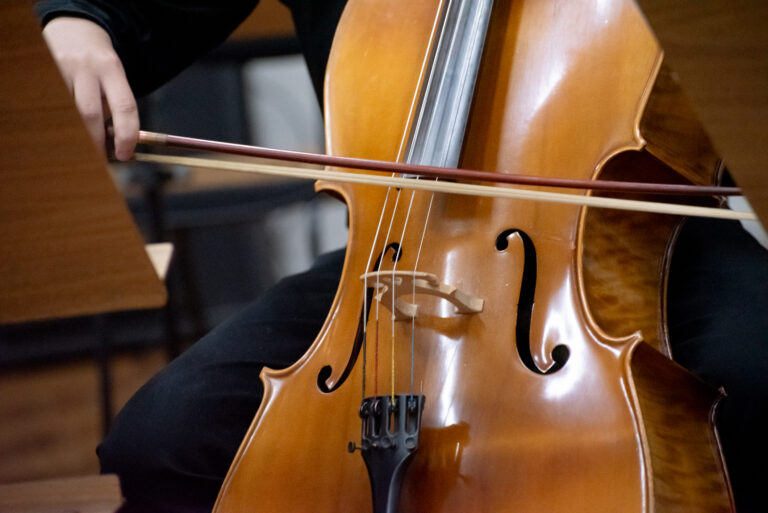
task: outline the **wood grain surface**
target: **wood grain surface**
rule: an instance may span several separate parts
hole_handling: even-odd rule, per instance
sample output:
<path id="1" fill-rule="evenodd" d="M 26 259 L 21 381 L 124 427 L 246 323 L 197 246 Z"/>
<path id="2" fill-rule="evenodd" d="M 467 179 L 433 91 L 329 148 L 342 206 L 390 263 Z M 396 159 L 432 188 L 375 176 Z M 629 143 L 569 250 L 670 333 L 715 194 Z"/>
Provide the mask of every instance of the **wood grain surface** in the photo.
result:
<path id="1" fill-rule="evenodd" d="M 96 474 L 100 471 L 95 448 L 102 438 L 102 415 L 99 392 L 100 378 L 98 363 L 88 360 L 77 360 L 30 368 L 4 369 L 0 373 L 0 484 Z M 168 362 L 162 349 L 114 356 L 111 361 L 112 381 L 112 400 L 115 411 L 119 410 L 138 389 Z"/>
<path id="2" fill-rule="evenodd" d="M 143 243 L 121 198 L 108 174 L 105 161 L 94 148 L 43 40 L 28 1 L 14 0 L 0 3 L 0 242 L 0 324 L 158 306 L 165 302 L 165 291 L 144 251 Z"/>
<path id="3" fill-rule="evenodd" d="M 66 478 L 7 485 L 0 485 L 0 511 L 11 513 L 110 513 L 115 511 L 123 502 L 117 475 L 93 475 L 73 478 Z"/>
<path id="4" fill-rule="evenodd" d="M 764 226 L 768 225 L 768 115 L 768 32 L 765 28 L 768 18 L 768 3 L 763 0 L 637 0 L 664 50 L 666 63 L 676 72 L 683 87 L 690 97 L 717 149 L 724 156 L 729 169 L 735 179 L 745 190 L 746 195 Z"/>

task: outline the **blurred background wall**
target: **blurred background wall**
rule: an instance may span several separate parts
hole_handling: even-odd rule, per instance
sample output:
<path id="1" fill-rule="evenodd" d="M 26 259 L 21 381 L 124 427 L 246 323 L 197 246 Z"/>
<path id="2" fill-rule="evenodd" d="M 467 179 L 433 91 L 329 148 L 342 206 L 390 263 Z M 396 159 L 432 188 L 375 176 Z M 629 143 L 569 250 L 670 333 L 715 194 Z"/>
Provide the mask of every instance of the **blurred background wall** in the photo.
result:
<path id="1" fill-rule="evenodd" d="M 167 279 L 170 300 L 166 309 L 112 314 L 0 327 L 0 483 L 98 473 L 95 447 L 116 412 L 140 385 L 207 331 L 248 303 L 281 277 L 307 268 L 318 254 L 343 246 L 346 240 L 346 209 L 339 201 L 314 195 L 312 182 L 283 180 L 189 168 L 163 169 L 131 163 L 114 168 L 114 178 L 147 242 L 172 241 L 176 250 Z M 204 59 L 140 103 L 143 129 L 196 137 L 306 151 L 322 151 L 324 145 L 320 110 L 294 36 L 289 12 L 275 0 L 265 0 L 229 40 Z"/>

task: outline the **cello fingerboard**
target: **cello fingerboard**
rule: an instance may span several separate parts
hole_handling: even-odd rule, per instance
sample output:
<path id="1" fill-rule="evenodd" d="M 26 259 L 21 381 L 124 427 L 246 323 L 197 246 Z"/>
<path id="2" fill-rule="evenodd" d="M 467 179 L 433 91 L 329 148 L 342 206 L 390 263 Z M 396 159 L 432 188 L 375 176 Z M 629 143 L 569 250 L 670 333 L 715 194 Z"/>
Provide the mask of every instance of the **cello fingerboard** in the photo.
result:
<path id="1" fill-rule="evenodd" d="M 405 161 L 414 164 L 454 167 L 458 165 L 461 150 L 493 4 L 493 0 L 448 0 L 443 7 L 436 27 L 436 39 L 432 46 L 430 59 L 424 74 L 423 84 L 408 144 Z"/>

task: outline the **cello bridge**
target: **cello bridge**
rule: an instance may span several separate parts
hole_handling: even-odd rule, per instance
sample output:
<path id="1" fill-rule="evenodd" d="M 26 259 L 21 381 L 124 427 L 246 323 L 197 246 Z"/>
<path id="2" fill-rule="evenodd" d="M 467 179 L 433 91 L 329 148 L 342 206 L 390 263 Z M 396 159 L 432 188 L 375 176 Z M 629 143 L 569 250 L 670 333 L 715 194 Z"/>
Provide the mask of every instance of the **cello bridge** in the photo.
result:
<path id="1" fill-rule="evenodd" d="M 401 271 L 378 271 L 362 274 L 361 279 L 374 286 L 374 298 L 386 307 L 392 309 L 394 293 L 394 313 L 395 320 L 408 320 L 417 317 L 420 305 L 405 300 L 400 296 L 413 295 L 414 292 L 438 297 L 448 301 L 454 305 L 456 314 L 472 314 L 482 312 L 485 301 L 462 291 L 453 286 L 440 282 L 436 275 L 425 272 Z"/>

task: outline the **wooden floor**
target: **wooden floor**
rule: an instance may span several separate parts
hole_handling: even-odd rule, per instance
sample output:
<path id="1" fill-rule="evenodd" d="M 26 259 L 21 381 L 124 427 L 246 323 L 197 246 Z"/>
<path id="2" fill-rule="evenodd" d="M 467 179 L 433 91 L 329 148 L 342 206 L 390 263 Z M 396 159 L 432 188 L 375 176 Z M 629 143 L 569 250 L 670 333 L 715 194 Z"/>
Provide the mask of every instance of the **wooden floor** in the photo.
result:
<path id="1" fill-rule="evenodd" d="M 100 379 L 96 362 L 91 360 L 80 360 L 72 362 L 52 364 L 31 369 L 5 370 L 0 373 L 0 484 L 49 478 L 95 474 L 99 471 L 95 448 L 102 436 L 102 420 L 99 395 Z M 120 408 L 135 391 L 165 364 L 165 355 L 160 349 L 119 356 L 112 360 L 113 384 L 113 399 L 116 409 Z"/>

